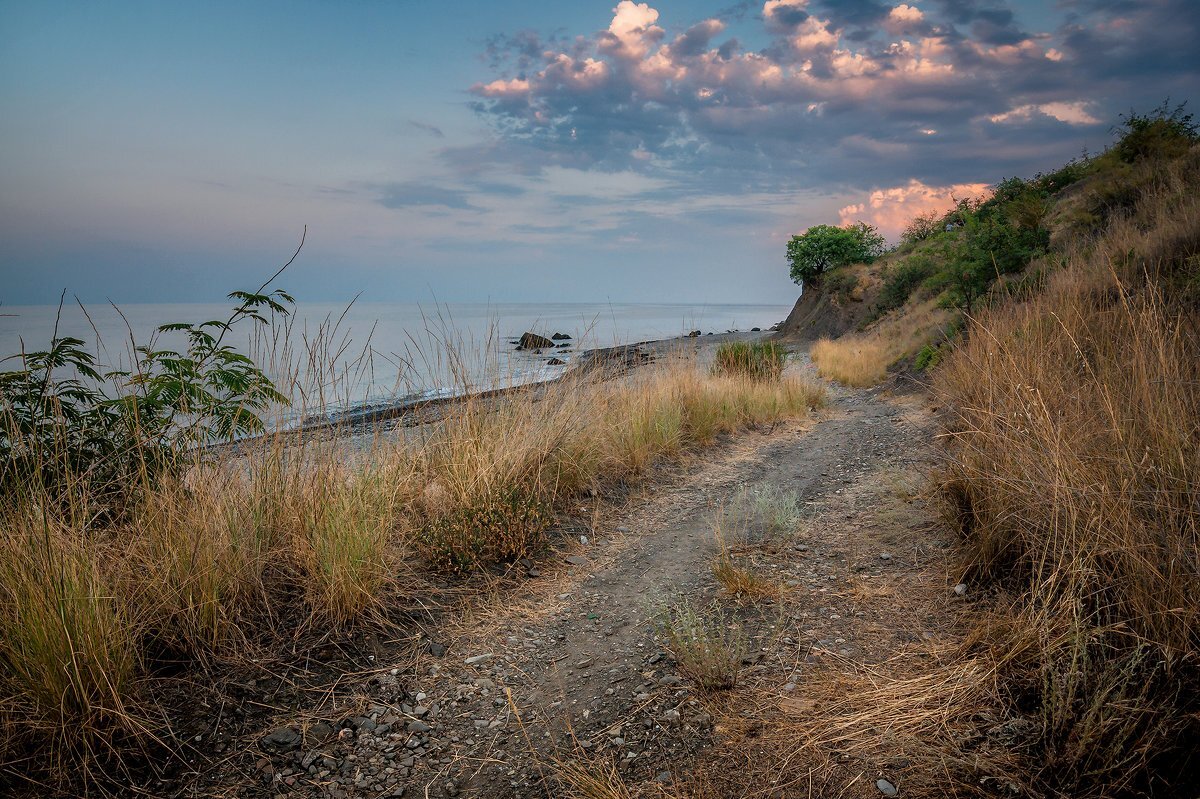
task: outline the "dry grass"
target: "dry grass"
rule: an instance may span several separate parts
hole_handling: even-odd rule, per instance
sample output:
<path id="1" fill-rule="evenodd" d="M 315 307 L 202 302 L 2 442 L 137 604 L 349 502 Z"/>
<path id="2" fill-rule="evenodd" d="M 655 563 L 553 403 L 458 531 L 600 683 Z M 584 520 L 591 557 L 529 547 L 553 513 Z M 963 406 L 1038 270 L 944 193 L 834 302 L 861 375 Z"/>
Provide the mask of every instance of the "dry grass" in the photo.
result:
<path id="1" fill-rule="evenodd" d="M 593 760 L 589 761 L 576 761 L 556 762 L 555 774 L 563 789 L 563 795 L 572 799 L 631 799 L 632 795 L 624 780 L 613 763 L 609 761 Z"/>
<path id="2" fill-rule="evenodd" d="M 823 401 L 823 388 L 793 376 L 774 381 L 711 375 L 693 362 L 674 362 L 607 381 L 600 375 L 579 375 L 544 389 L 464 402 L 445 420 L 352 456 L 329 439 L 265 438 L 232 462 L 198 460 L 171 478 L 143 486 L 128 513 L 106 520 L 90 510 L 84 478 L 66 506 L 42 500 L 33 486 L 25 496 L 5 498 L 0 525 L 6 556 L 0 564 L 0 759 L 7 760 L 37 745 L 42 766 L 106 750 L 108 756 L 130 750 L 129 737 L 149 734 L 138 711 L 150 693 L 142 690 L 153 659 L 214 661 L 237 657 L 250 640 L 272 641 L 279 618 L 316 630 L 339 629 L 383 616 L 387 606 L 412 588 L 404 571 L 414 563 L 471 568 L 534 553 L 555 513 L 591 490 L 644 479 L 655 465 L 714 442 L 720 434 L 806 415 Z"/>
<path id="3" fill-rule="evenodd" d="M 821 376 L 854 387 L 867 387 L 879 384 L 887 378 L 888 369 L 897 362 L 913 355 L 923 346 L 941 339 L 943 329 L 951 315 L 949 311 L 938 308 L 935 300 L 925 300 L 887 315 L 873 325 L 866 333 L 845 335 L 835 340 L 823 338 L 813 344 L 810 354 Z"/>
<path id="4" fill-rule="evenodd" d="M 1197 258 L 1200 253 L 1200 150 L 1171 163 L 1142 163 L 1120 178 L 1135 187 L 1126 213 L 1112 217 L 1103 235 L 1064 246 L 1061 263 L 1038 292 L 983 312 L 935 375 L 935 388 L 946 413 L 945 462 L 938 478 L 951 523 L 962 532 L 963 571 L 974 585 L 991 583 L 1005 591 L 990 612 L 981 614 L 962 650 L 939 658 L 917 675 L 902 668 L 864 676 L 802 730 L 811 746 L 902 757 L 915 773 L 935 773 L 927 795 L 992 795 L 991 788 L 1034 795 L 1077 796 L 1176 795 L 1196 778 L 1195 737 L 1200 731 L 1200 362 L 1200 319 L 1196 313 Z M 1111 191 L 1097 181 L 1085 191 Z M 1076 195 L 1072 203 L 1088 206 L 1089 197 Z"/>

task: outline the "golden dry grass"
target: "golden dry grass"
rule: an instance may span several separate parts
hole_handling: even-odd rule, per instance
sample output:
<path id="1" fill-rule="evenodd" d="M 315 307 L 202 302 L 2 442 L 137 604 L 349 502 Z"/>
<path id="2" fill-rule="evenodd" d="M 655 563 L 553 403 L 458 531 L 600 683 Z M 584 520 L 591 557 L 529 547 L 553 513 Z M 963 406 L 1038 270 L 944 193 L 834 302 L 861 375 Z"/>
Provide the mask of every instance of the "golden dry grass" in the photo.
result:
<path id="1" fill-rule="evenodd" d="M 951 316 L 950 312 L 936 307 L 936 300 L 924 300 L 887 315 L 877 322 L 866 333 L 845 335 L 834 340 L 823 338 L 813 344 L 810 354 L 821 376 L 852 387 L 869 387 L 883 382 L 887 377 L 889 368 L 897 362 L 913 355 L 924 345 L 939 340 L 942 330 Z"/>

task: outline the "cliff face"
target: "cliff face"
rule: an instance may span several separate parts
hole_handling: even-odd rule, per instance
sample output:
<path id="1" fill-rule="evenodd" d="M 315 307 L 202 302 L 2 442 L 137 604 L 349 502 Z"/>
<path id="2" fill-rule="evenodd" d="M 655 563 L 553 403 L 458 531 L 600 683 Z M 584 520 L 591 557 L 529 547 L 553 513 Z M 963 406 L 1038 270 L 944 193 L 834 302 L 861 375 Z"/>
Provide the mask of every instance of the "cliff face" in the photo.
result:
<path id="1" fill-rule="evenodd" d="M 822 337 L 835 338 L 858 328 L 862 323 L 871 305 L 859 292 L 856 296 L 834 295 L 818 287 L 810 287 L 805 289 L 777 333 L 775 339 L 792 342 L 815 340 Z"/>

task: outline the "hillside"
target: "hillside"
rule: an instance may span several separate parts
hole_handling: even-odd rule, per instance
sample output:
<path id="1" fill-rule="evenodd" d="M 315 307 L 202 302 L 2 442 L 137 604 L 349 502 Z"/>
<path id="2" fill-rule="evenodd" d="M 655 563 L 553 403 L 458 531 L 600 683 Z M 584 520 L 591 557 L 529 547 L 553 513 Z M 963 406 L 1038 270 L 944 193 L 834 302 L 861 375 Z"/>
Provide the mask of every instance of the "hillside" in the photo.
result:
<path id="1" fill-rule="evenodd" d="M 940 466 L 932 473 L 933 491 L 960 540 L 957 555 L 963 580 L 982 591 L 965 643 L 950 658 L 915 675 L 874 681 L 892 705 L 877 727 L 929 712 L 934 691 L 956 698 L 936 731 L 927 730 L 897 744 L 905 759 L 948 768 L 945 792 L 1047 796 L 1181 796 L 1194 794 L 1200 712 L 1200 249 L 1200 148 L 1191 115 L 1164 106 L 1153 115 L 1126 117 L 1120 139 L 1102 154 L 1026 180 L 1006 179 L 984 203 L 964 202 L 943 217 L 915 219 L 899 248 L 870 264 L 843 267 L 826 274 L 783 335 L 798 339 L 853 325 L 852 333 L 816 341 L 811 354 L 821 374 L 850 385 L 871 385 L 900 373 L 929 386 L 940 412 Z M 868 746 L 860 718 L 831 719 L 856 746 Z M 979 717 L 1001 720 L 1007 731 L 1002 746 L 979 728 Z"/>

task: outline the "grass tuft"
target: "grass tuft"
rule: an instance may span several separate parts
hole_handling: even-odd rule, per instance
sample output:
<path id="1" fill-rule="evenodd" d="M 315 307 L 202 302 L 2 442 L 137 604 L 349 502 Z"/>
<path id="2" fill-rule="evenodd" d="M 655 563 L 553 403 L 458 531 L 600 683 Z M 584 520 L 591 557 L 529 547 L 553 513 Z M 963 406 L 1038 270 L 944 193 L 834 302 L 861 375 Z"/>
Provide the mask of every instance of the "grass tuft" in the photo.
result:
<path id="1" fill-rule="evenodd" d="M 714 375 L 733 376 L 742 376 L 757 380 L 779 380 L 786 362 L 786 352 L 782 346 L 772 342 L 727 342 L 720 345 L 716 352 L 712 370 Z"/>
<path id="2" fill-rule="evenodd" d="M 659 630 L 675 659 L 681 673 L 693 681 L 702 692 L 711 692 L 731 689 L 736 685 L 743 658 L 749 653 L 749 644 L 739 625 L 717 606 L 698 610 L 685 598 L 660 609 L 658 624 Z"/>

